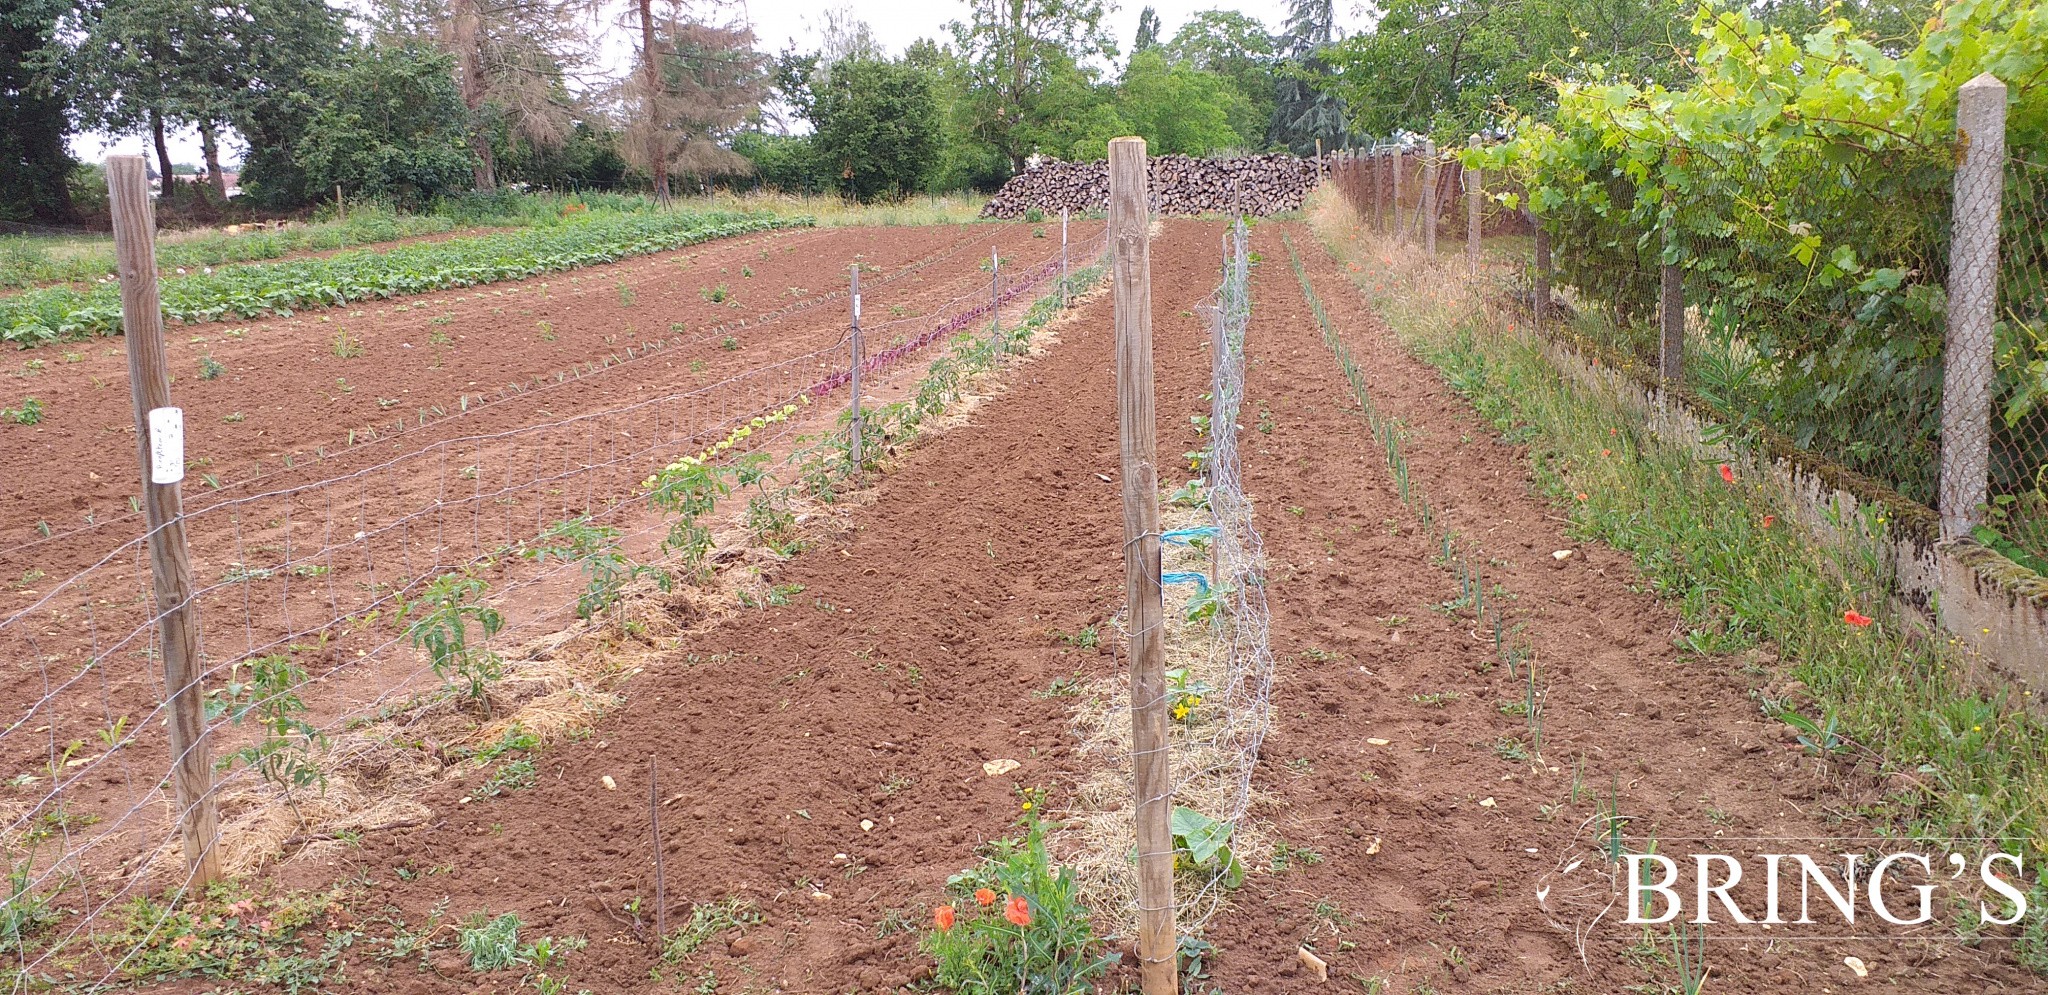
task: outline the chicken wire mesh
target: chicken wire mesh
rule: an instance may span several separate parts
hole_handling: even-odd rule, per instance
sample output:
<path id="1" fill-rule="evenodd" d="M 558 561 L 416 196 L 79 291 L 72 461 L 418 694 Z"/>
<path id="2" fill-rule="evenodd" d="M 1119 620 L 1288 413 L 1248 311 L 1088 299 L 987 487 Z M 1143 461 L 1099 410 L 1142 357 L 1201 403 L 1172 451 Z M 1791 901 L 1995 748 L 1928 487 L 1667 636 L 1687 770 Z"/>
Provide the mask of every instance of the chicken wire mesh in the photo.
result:
<path id="1" fill-rule="evenodd" d="M 1210 404 L 1198 449 L 1183 466 L 1195 477 L 1178 486 L 1162 477 L 1161 550 L 1167 709 L 1175 926 L 1184 935 L 1199 935 L 1252 865 L 1271 850 L 1250 814 L 1256 800 L 1251 777 L 1271 719 L 1270 696 L 1274 674 L 1264 582 L 1264 551 L 1243 486 L 1237 441 L 1245 388 L 1246 350 L 1250 313 L 1248 231 L 1241 219 L 1223 233 L 1220 285 L 1188 308 L 1209 331 L 1212 358 Z M 1077 706 L 1077 724 L 1097 769 L 1077 788 L 1074 807 L 1063 821 L 1061 844 L 1080 880 L 1080 891 L 1111 934 L 1135 935 L 1139 912 L 1130 679 L 1120 673 Z M 1128 609 L 1115 621 L 1128 634 Z"/>
<path id="2" fill-rule="evenodd" d="M 1628 217 L 1637 190 L 1624 176 L 1608 176 L 1600 198 L 1577 197 L 1545 214 L 1562 330 L 1653 376 L 1670 378 L 1739 431 L 1764 433 L 1933 509 L 1941 509 L 1944 395 L 1967 390 L 1965 407 L 1983 409 L 1985 495 L 1965 500 L 1977 537 L 2038 571 L 2048 560 L 2048 222 L 2048 170 L 2037 151 L 2008 156 L 2000 205 L 1995 311 L 1985 365 L 1951 360 L 1951 261 L 1957 162 L 1955 149 L 1905 146 L 1877 150 L 1803 149 L 1784 151 L 1765 162 L 1747 148 L 1691 148 L 1675 154 L 1695 163 L 1647 225 Z M 1675 266 L 1681 294 L 1676 324 L 1662 318 L 1666 264 Z M 1489 218 L 1502 214 L 1497 188 L 1488 191 Z M 1375 215 L 1369 192 L 1356 211 L 1363 221 Z"/>

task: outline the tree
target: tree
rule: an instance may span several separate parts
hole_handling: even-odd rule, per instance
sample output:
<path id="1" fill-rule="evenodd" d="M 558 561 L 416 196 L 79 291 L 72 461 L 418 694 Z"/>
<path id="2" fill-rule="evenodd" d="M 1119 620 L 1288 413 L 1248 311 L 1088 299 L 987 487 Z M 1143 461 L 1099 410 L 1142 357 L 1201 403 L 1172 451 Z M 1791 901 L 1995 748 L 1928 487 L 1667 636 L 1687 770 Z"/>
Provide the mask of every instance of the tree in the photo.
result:
<path id="1" fill-rule="evenodd" d="M 166 137 L 166 124 L 184 122 L 210 127 L 225 116 L 233 81 L 227 77 L 235 59 L 221 18 L 222 8 L 171 0 L 87 0 L 77 4 L 66 33 L 78 39 L 68 50 L 61 71 L 69 84 L 70 96 L 83 124 L 119 134 L 146 130 L 152 138 L 164 197 L 174 193 L 174 173 Z"/>
<path id="2" fill-rule="evenodd" d="M 1134 54 L 1116 93 L 1116 112 L 1129 132 L 1147 138 L 1148 149 L 1158 154 L 1208 155 L 1223 149 L 1246 146 L 1250 142 L 1230 125 L 1233 113 L 1247 103 L 1222 75 L 1200 70 L 1185 62 L 1169 64 L 1157 47 Z"/>
<path id="3" fill-rule="evenodd" d="M 572 132 L 575 108 L 566 100 L 569 71 L 584 61 L 585 31 L 579 16 L 591 0 L 378 0 L 377 36 L 382 42 L 405 45 L 432 44 L 453 55 L 473 163 L 473 183 L 480 190 L 495 189 L 497 182 L 493 137 L 503 131 L 546 149 L 560 145 Z"/>
<path id="4" fill-rule="evenodd" d="M 247 148 L 242 164 L 241 185 L 244 197 L 273 208 L 295 208 L 318 195 L 299 171 L 294 152 L 307 127 L 309 107 L 304 98 L 311 72 L 332 68 L 344 52 L 348 34 L 343 13 L 325 4 L 296 0 L 238 0 L 240 15 L 231 20 L 232 48 L 237 54 L 237 79 L 228 124 L 243 137 Z"/>
<path id="5" fill-rule="evenodd" d="M 969 101 L 968 70 L 963 60 L 949 47 L 928 38 L 916 41 L 905 50 L 904 61 L 925 71 L 931 81 L 941 127 L 941 142 L 936 166 L 926 179 L 927 189 L 934 192 L 970 189 L 989 191 L 999 188 L 1011 174 L 1011 164 L 1003 152 L 976 131 L 978 108 Z"/>
<path id="6" fill-rule="evenodd" d="M 731 142 L 732 151 L 748 159 L 752 165 L 754 174 L 762 185 L 785 192 L 808 194 L 822 193 L 831 188 L 830 178 L 818 162 L 811 135 L 781 135 L 749 130 L 736 135 Z"/>
<path id="7" fill-rule="evenodd" d="M 558 146 L 546 147 L 515 139 L 504 144 L 497 154 L 499 176 L 502 181 L 559 189 L 611 189 L 619 187 L 625 182 L 628 166 L 619 152 L 620 136 L 606 115 L 593 111 L 580 112 L 565 141 Z"/>
<path id="8" fill-rule="evenodd" d="M 1293 0 L 1281 43 L 1289 58 L 1279 69 L 1274 115 L 1269 132 L 1272 141 L 1300 155 L 1312 154 L 1319 138 L 1325 147 L 1340 147 L 1349 132 L 1343 101 L 1327 88 L 1333 73 L 1322 53 L 1337 40 L 1334 0 Z"/>
<path id="9" fill-rule="evenodd" d="M 147 132 L 153 140 L 166 195 L 173 190 L 165 129 L 176 124 L 198 128 L 216 193 L 224 195 L 219 136 L 232 126 L 249 138 L 252 159 L 275 165 L 281 157 L 268 146 L 295 136 L 294 113 L 282 110 L 310 70 L 328 64 L 339 50 L 344 36 L 342 15 L 324 3 L 305 0 L 223 0 L 199 5 L 183 0 L 85 0 L 77 5 L 66 32 L 74 41 L 58 65 L 84 125 L 116 133 Z"/>
<path id="10" fill-rule="evenodd" d="M 656 19 L 649 0 L 639 0 L 644 15 L 641 46 L 633 72 L 623 91 L 632 116 L 621 148 L 630 163 L 653 177 L 656 200 L 665 204 L 669 196 L 669 176 L 672 171 L 704 177 L 745 173 L 751 166 L 748 160 L 719 145 L 719 140 L 729 138 L 757 113 L 769 89 L 768 59 L 754 49 L 752 29 L 742 26 L 718 26 L 691 19 L 679 0 L 664 0 L 663 16 Z"/>
<path id="11" fill-rule="evenodd" d="M 930 76 L 907 62 L 863 57 L 842 58 L 833 65 L 830 77 L 817 89 L 811 117 L 816 130 L 812 145 L 822 163 L 836 176 L 840 189 L 863 202 L 916 190 L 930 170 L 939 140 L 938 110 L 934 104 Z"/>
<path id="12" fill-rule="evenodd" d="M 1148 5 L 1142 9 L 1137 25 L 1132 51 L 1133 55 L 1159 44 L 1160 20 L 1155 8 Z"/>
<path id="13" fill-rule="evenodd" d="M 1674 26 L 1685 20 L 1678 0 L 1526 0 L 1510 6 L 1463 0 L 1390 0 L 1373 31 L 1349 37 L 1321 54 L 1336 74 L 1330 86 L 1356 113 L 1355 125 L 1368 134 L 1390 134 L 1399 129 L 1456 137 L 1494 125 L 1504 109 L 1537 114 L 1554 104 L 1555 91 L 1545 78 L 1574 75 L 1580 62 L 1596 62 L 1622 78 L 1670 83 L 1687 71 L 1674 46 Z"/>
<path id="14" fill-rule="evenodd" d="M 56 224 L 71 222 L 73 211 L 67 181 L 74 164 L 65 148 L 67 123 L 64 97 L 37 71 L 68 3 L 64 0 L 20 0 L 0 10 L 0 220 L 34 220 Z"/>
<path id="15" fill-rule="evenodd" d="M 393 197 L 412 205 L 459 187 L 472 170 L 464 107 L 455 79 L 454 56 L 413 43 L 399 46 L 363 46 L 348 52 L 336 67 L 311 73 L 309 128 L 296 154 L 308 180 L 320 188 L 338 184 L 352 191 Z"/>
<path id="16" fill-rule="evenodd" d="M 1102 28 L 1104 0 L 969 0 L 970 18 L 949 24 L 965 73 L 965 108 L 970 132 L 999 151 L 1008 161 L 1012 171 L 1021 171 L 1033 148 L 1028 136 L 1053 124 L 1053 102 L 1045 98 L 1056 76 L 1093 75 L 1080 67 L 1080 60 L 1090 55 L 1115 57 L 1114 45 Z"/>
<path id="17" fill-rule="evenodd" d="M 1233 11 L 1212 10 L 1195 13 L 1163 48 L 1168 60 L 1224 76 L 1245 101 L 1233 109 L 1231 123 L 1248 147 L 1264 145 L 1276 103 L 1277 44 L 1256 18 Z"/>

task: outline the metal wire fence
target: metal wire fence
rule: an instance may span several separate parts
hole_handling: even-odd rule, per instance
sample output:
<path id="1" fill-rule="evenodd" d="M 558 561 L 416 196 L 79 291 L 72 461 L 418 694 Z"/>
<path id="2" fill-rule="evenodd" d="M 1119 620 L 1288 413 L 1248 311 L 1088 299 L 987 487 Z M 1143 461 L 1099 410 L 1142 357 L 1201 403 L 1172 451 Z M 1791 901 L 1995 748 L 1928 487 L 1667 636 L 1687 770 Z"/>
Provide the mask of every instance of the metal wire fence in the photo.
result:
<path id="1" fill-rule="evenodd" d="M 78 976 L 113 981 L 174 910 L 174 902 L 153 905 L 155 919 L 126 924 L 117 944 L 89 943 L 104 916 L 142 896 L 182 895 L 191 883 L 176 840 L 203 804 L 210 815 L 204 847 L 238 873 L 277 858 L 281 834 L 260 832 L 283 803 L 303 822 L 314 807 L 328 823 L 287 834 L 303 842 L 381 828 L 403 804 L 338 790 L 318 806 L 303 805 L 323 767 L 391 753 L 357 733 L 401 713 L 460 706 L 464 681 L 505 678 L 503 652 L 588 618 L 592 556 L 617 565 L 672 554 L 673 514 L 650 506 L 651 481 L 691 453 L 726 461 L 789 448 L 807 407 L 842 404 L 849 380 L 849 336 L 835 320 L 760 340 L 762 350 L 695 349 L 691 376 L 671 376 L 630 404 L 605 403 L 596 387 L 629 366 L 673 357 L 690 342 L 662 342 L 473 403 L 325 459 L 250 480 L 185 514 L 203 652 L 196 683 L 209 708 L 198 743 L 215 774 L 194 806 L 180 807 L 171 788 L 178 762 L 166 733 L 171 689 L 157 664 L 163 651 L 144 523 L 134 515 L 0 550 L 0 573 L 36 579 L 22 601 L 0 616 L 0 678 L 16 707 L 0 729 L 0 762 L 16 774 L 0 804 L 0 835 L 14 880 L 0 907 L 0 979 L 20 989 L 60 964 Z M 917 291 L 944 295 L 934 306 L 866 326 L 868 384 L 897 382 L 958 341 L 984 342 L 1017 307 L 1107 251 L 1100 234 L 1070 249 L 1054 244 L 1044 258 L 1003 263 L 1002 281 L 972 270 Z M 545 396 L 534 420 L 473 432 L 494 403 Z M 868 292 L 978 243 L 971 239 L 870 284 Z M 846 296 L 841 292 L 749 320 L 757 328 Z M 597 547 L 562 556 L 563 527 L 597 538 Z M 458 646 L 456 658 L 434 648 L 433 632 Z M 34 565 L 65 564 L 77 561 L 59 577 Z M 715 328 L 689 339 L 716 342 Z"/>
<path id="2" fill-rule="evenodd" d="M 2038 572 L 2048 570 L 2048 153 L 2029 148 L 2001 149 L 1987 168 L 1973 171 L 1957 147 L 1797 148 L 1766 157 L 1747 147 L 1691 147 L 1674 152 L 1679 170 L 1651 224 L 1631 220 L 1638 187 L 1619 170 L 1600 179 L 1603 186 L 1548 209 L 1540 224 L 1549 247 L 1547 269 L 1527 240 L 1526 200 L 1495 176 L 1481 192 L 1481 241 L 1467 250 L 1516 263 L 1526 308 L 1537 285 L 1554 291 L 1544 325 L 1686 392 L 1736 431 L 1760 434 L 1940 512 L 1946 535 L 1970 535 Z M 1412 143 L 1339 158 L 1332 177 L 1360 223 L 1414 245 L 1429 246 L 1428 228 L 1465 232 L 1463 173 L 1441 153 L 1436 184 Z M 1445 239 L 1438 252 L 1464 250 L 1463 239 Z M 1959 241 L 1958 232 L 1984 232 L 1976 244 Z M 1958 203 L 1980 205 L 1959 221 Z"/>

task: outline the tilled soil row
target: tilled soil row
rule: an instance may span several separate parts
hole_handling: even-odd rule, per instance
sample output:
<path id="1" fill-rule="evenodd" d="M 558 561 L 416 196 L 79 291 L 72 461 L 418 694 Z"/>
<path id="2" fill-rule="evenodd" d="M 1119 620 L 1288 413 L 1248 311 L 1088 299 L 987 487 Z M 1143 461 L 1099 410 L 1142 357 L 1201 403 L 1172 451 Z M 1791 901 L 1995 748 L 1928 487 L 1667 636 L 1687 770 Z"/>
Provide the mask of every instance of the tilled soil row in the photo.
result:
<path id="1" fill-rule="evenodd" d="M 719 941 L 668 973 L 689 977 L 705 971 L 786 991 L 876 990 L 907 982 L 919 971 L 914 935 L 877 926 L 922 914 L 950 873 L 973 862 L 977 844 L 1010 832 L 1022 786 L 1049 788 L 1058 798 L 1075 775 L 1066 699 L 1040 694 L 1057 678 L 1108 673 L 1118 665 L 1108 651 L 1079 653 L 1047 635 L 1107 623 L 1122 596 L 1110 300 L 1101 296 L 1062 327 L 1057 348 L 1015 371 L 999 401 L 901 457 L 848 531 L 802 553 L 771 579 L 802 588 L 788 606 L 743 612 L 720 622 L 627 686 L 627 700 L 586 739 L 544 751 L 535 788 L 458 806 L 465 785 L 451 783 L 424 799 L 439 815 L 431 825 L 391 832 L 326 865 L 295 868 L 294 879 L 370 876 L 365 910 L 390 906 L 411 923 L 445 900 L 450 910 L 517 911 L 533 932 L 590 938 L 563 973 L 595 991 L 646 991 L 657 956 L 646 944 L 655 897 L 646 787 L 650 758 L 660 771 L 671 927 L 695 904 L 742 896 L 762 906 L 768 921 L 729 947 Z M 1182 344 L 1159 370 L 1162 397 L 1197 398 L 1208 380 L 1202 325 L 1178 312 L 1213 286 L 1216 225 L 1170 222 L 1154 260 L 1161 335 Z M 360 958 L 349 965 L 345 991 L 471 991 L 475 979 L 451 962 L 428 974 Z M 1161 451 L 1193 444 L 1183 415 L 1162 434 Z M 980 765 L 996 758 L 1021 762 L 1014 774 L 990 778 Z"/>
<path id="2" fill-rule="evenodd" d="M 495 590 L 518 565 L 505 554 L 561 518 L 590 514 L 616 525 L 649 469 L 711 443 L 758 411 L 790 401 L 846 362 L 832 347 L 845 337 L 844 301 L 726 334 L 642 355 L 635 361 L 504 397 L 484 408 L 265 477 L 263 495 L 233 496 L 189 514 L 187 524 L 209 667 L 289 649 L 319 685 L 303 692 L 317 721 L 394 696 L 417 671 L 394 625 L 357 624 L 366 610 L 397 618 L 398 598 L 448 568 L 488 558 Z M 78 750 L 72 758 L 90 765 L 64 774 L 70 805 L 116 822 L 136 794 L 155 784 L 164 751 L 153 712 L 165 696 L 147 633 L 148 566 L 136 548 L 100 566 L 33 614 L 10 620 L 0 637 L 13 666 L 3 679 L 19 720 L 0 737 L 0 757 L 15 770 L 36 770 L 74 741 L 89 743 L 109 727 L 136 738 L 111 761 L 94 759 L 101 749 Z M 861 229 L 791 235 L 830 237 L 825 248 L 806 242 L 805 252 L 879 261 L 866 296 L 873 352 L 940 321 L 949 303 L 982 301 L 981 250 L 993 243 L 1017 258 L 1034 259 L 1058 247 L 1021 229 L 981 224 L 878 237 Z M 94 557 L 89 536 L 62 537 L 0 561 L 29 605 L 64 575 L 61 551 Z M 761 262 L 756 279 L 828 271 L 837 266 L 763 248 L 783 271 Z M 493 297 L 445 301 L 451 313 L 486 312 Z M 635 315 L 671 313 L 648 291 L 629 308 Z M 25 811 L 42 802 L 49 788 L 40 783 L 16 790 Z M 665 264 L 657 259 L 620 267 L 649 271 Z M 295 491 L 301 479 L 334 482 Z M 605 315 L 592 313 L 583 327 L 600 327 Z M 527 613 L 500 605 L 515 622 Z M 204 490 L 196 469 L 187 487 Z M 194 443 L 189 452 L 220 452 Z"/>
<path id="3" fill-rule="evenodd" d="M 1258 229 L 1246 409 L 1269 408 L 1274 431 L 1244 434 L 1246 490 L 1255 498 L 1271 571 L 1272 645 L 1281 672 L 1256 784 L 1269 800 L 1262 814 L 1284 842 L 1315 852 L 1320 863 L 1295 855 L 1283 872 L 1253 875 L 1210 932 L 1224 991 L 1316 990 L 1296 952 L 1307 944 L 1328 962 L 1333 984 L 1387 983 L 1384 991 L 1496 992 L 1613 991 L 1676 983 L 1669 926 L 1621 926 L 1619 907 L 1596 923 L 1608 891 L 1561 871 L 1583 856 L 1587 875 L 1597 867 L 1608 807 L 1618 800 L 1629 850 L 1655 847 L 1686 865 L 1686 917 L 1693 915 L 1692 853 L 1863 853 L 1875 833 L 1750 698 L 1749 658 L 1700 658 L 1674 650 L 1678 615 L 1650 594 L 1625 555 L 1571 539 L 1563 519 L 1532 493 L 1523 448 L 1505 443 L 1368 309 L 1309 231 L 1288 225 L 1314 286 L 1364 375 L 1377 412 L 1402 423 L 1413 484 L 1427 492 L 1440 521 L 1428 532 L 1400 496 L 1381 449 L 1311 315 L 1274 224 Z M 1705 948 L 1710 991 L 1813 992 L 1883 981 L 1901 991 L 2025 990 L 2037 983 L 1990 951 L 1957 945 L 1939 925 L 1913 930 L 1822 926 L 1732 929 L 1720 912 Z M 1491 629 L 1442 606 L 1460 597 L 1459 580 L 1441 559 L 1447 526 L 1535 653 L 1541 748 L 1524 717 L 1528 671 L 1512 677 L 1497 661 Z M 1756 873 L 1734 893 L 1755 914 L 1760 908 Z M 1859 979 L 1846 957 L 1857 957 L 1870 975 Z"/>
<path id="4" fill-rule="evenodd" d="M 1739 661 L 1682 657 L 1670 646 L 1677 616 L 1649 595 L 1621 554 L 1577 543 L 1530 488 L 1522 460 L 1364 308 L 1304 228 L 1275 223 L 1257 229 L 1242 467 L 1268 557 L 1276 719 L 1256 773 L 1264 827 L 1287 845 L 1285 868 L 1256 868 L 1209 928 L 1211 983 L 1229 991 L 1327 991 L 1299 966 L 1305 942 L 1328 962 L 1332 984 L 1387 991 L 1614 991 L 1673 979 L 1641 932 L 1600 924 L 1582 946 L 1538 909 L 1535 891 L 1591 843 L 1588 827 L 1611 796 L 1626 814 L 1632 848 L 1659 834 L 1674 855 L 1759 838 L 1867 836 L 1816 770 L 1749 703 Z M 282 884 L 352 882 L 354 918 L 519 913 L 525 935 L 590 939 L 552 974 L 594 991 L 667 991 L 678 979 L 790 992 L 878 991 L 917 981 L 926 962 L 911 931 L 980 842 L 1012 832 L 1020 788 L 1046 788 L 1057 804 L 1082 774 L 1067 699 L 1047 693 L 1055 680 L 1115 674 L 1116 646 L 1077 652 L 1049 634 L 1109 624 L 1122 600 L 1111 301 L 1088 302 L 1048 354 L 1012 372 L 1007 390 L 959 426 L 904 454 L 844 530 L 787 563 L 770 579 L 798 592 L 788 604 L 724 617 L 625 686 L 626 700 L 587 737 L 541 751 L 534 787 L 461 804 L 474 784 L 449 782 L 421 797 L 436 817 L 287 864 Z M 1414 478 L 1513 603 L 1509 613 L 1534 648 L 1545 713 L 1539 754 L 1519 758 L 1499 746 L 1531 735 L 1502 705 L 1523 699 L 1523 682 L 1493 663 L 1493 639 L 1453 607 L 1458 581 L 1433 561 L 1443 545 L 1410 514 L 1287 265 L 1279 231 L 1289 230 L 1384 414 L 1403 419 Z M 1713 991 L 1850 990 L 1847 955 L 1904 991 L 2025 990 L 2032 982 L 1991 955 L 1928 936 L 1902 943 L 1754 935 L 1709 943 Z M 1217 224 L 1167 221 L 1153 251 L 1160 452 L 1195 447 L 1186 415 L 1207 410 L 1209 332 L 1190 307 L 1214 286 Z M 662 965 L 649 945 L 655 889 L 648 798 L 649 765 L 657 772 L 671 929 L 697 904 L 744 897 L 765 910 L 763 924 L 717 937 L 681 964 Z M 358 944 L 326 986 L 339 991 L 468 992 L 481 981 L 454 951 L 388 965 Z M 990 778 L 983 762 L 1017 759 L 1015 772 Z M 480 979 L 510 990 L 512 973 Z"/>

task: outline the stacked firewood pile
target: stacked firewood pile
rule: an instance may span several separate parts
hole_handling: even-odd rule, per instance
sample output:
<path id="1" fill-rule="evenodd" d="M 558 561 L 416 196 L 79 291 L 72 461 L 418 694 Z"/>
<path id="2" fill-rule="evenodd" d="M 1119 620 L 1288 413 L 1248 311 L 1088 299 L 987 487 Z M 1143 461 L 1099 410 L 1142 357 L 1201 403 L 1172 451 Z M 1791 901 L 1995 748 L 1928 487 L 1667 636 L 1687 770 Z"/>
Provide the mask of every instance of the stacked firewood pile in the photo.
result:
<path id="1" fill-rule="evenodd" d="M 1223 159 L 1206 159 L 1180 155 L 1159 156 L 1148 160 L 1149 187 L 1157 213 L 1164 214 L 1238 213 L 1263 216 L 1298 209 L 1319 180 L 1316 161 L 1285 154 L 1262 154 Z M 1108 200 L 1107 162 L 1102 160 L 1084 163 L 1048 160 L 1011 178 L 984 207 L 981 217 L 1018 219 L 1034 208 L 1051 216 L 1063 209 L 1079 212 L 1107 210 Z"/>

